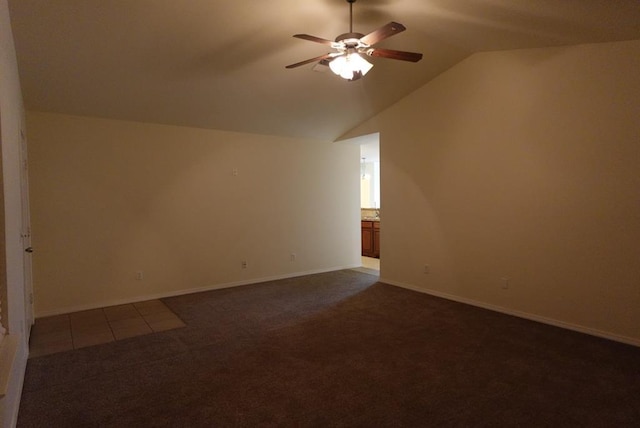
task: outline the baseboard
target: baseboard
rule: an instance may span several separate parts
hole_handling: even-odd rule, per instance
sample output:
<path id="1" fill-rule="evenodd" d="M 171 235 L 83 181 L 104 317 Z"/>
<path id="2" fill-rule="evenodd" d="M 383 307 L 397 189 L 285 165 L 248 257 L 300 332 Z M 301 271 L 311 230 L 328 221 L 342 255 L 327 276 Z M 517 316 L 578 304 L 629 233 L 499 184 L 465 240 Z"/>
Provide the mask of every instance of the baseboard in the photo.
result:
<path id="1" fill-rule="evenodd" d="M 14 335 L 7 335 L 0 345 L 0 390 L 1 395 L 0 404 L 0 425 L 6 427 L 16 427 L 17 421 L 21 395 L 23 387 L 27 361 L 27 349 L 22 337 Z"/>
<path id="2" fill-rule="evenodd" d="M 215 284 L 201 287 L 142 295 L 125 299 L 107 300 L 84 305 L 70 306 L 48 311 L 38 312 L 36 318 L 58 315 L 87 310 L 151 300 L 171 297 L 215 290 L 254 284 L 271 281 L 342 270 L 360 267 L 359 263 L 354 265 L 342 266 L 310 270 L 308 271 L 290 273 L 265 277 L 255 278 L 232 282 Z"/>
<path id="3" fill-rule="evenodd" d="M 423 288 L 412 285 L 391 280 L 382 277 L 379 282 L 407 289 L 466 304 L 501 313 L 518 317 L 586 334 L 631 345 L 640 347 L 640 339 L 620 335 L 558 320 L 538 315 L 511 309 L 450 294 Z"/>

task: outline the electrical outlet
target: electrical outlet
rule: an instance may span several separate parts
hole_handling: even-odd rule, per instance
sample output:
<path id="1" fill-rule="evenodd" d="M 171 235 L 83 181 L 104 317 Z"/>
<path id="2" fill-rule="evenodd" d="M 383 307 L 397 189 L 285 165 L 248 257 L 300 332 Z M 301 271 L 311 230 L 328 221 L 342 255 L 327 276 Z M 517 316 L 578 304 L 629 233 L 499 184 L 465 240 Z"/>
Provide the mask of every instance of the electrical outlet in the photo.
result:
<path id="1" fill-rule="evenodd" d="M 423 269 L 423 273 L 425 274 L 429 274 L 430 272 L 430 265 L 426 264 L 425 264 Z"/>
<path id="2" fill-rule="evenodd" d="M 137 271 L 135 275 L 136 280 L 143 280 L 144 278 L 144 273 L 141 271 Z"/>
<path id="3" fill-rule="evenodd" d="M 242 269 L 246 269 L 248 266 L 248 262 L 243 260 L 242 262 L 241 260 L 241 267 Z"/>
<path id="4" fill-rule="evenodd" d="M 507 290 L 505 289 L 509 289 L 510 285 L 510 278 L 508 277 L 502 277 L 501 280 L 501 288 Z"/>
<path id="5" fill-rule="evenodd" d="M 290 261 L 294 262 L 295 260 L 296 262 L 296 255 L 295 253 L 291 253 L 290 256 Z"/>

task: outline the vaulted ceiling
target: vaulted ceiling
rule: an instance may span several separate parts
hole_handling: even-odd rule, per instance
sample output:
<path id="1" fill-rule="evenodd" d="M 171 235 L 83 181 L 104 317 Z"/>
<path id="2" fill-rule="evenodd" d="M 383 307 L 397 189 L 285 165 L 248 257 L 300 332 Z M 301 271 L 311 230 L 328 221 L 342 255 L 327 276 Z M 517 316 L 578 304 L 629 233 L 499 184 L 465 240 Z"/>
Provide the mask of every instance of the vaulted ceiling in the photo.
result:
<path id="1" fill-rule="evenodd" d="M 326 46 L 293 38 L 292 34 L 305 33 L 332 40 L 349 29 L 349 9 L 346 0 L 9 0 L 22 89 L 27 109 L 80 115 L 274 135 L 333 140 L 421 86 L 475 52 L 640 39 L 640 0 L 358 0 L 354 5 L 354 31 L 365 34 L 391 21 L 403 23 L 408 30 L 380 43 L 379 47 L 424 53 L 424 58 L 418 64 L 371 57 L 374 67 L 363 79 L 349 83 L 327 71 L 328 67 L 310 65 L 289 70 L 284 66 L 329 52 Z"/>

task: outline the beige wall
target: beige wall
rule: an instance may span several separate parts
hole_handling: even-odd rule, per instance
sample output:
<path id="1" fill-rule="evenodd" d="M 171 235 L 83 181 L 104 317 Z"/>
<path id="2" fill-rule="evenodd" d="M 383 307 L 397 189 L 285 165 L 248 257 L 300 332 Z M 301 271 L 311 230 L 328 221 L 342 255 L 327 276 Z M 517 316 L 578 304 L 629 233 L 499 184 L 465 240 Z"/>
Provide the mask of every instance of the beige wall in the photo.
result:
<path id="1" fill-rule="evenodd" d="M 382 197 L 384 204 L 382 247 L 382 277 L 386 281 L 634 343 L 640 343 L 640 119 L 640 41 L 475 54 L 344 137 L 381 131 Z M 502 277 L 509 277 L 509 289 L 502 289 Z M 423 264 L 430 264 L 431 274 L 423 274 Z"/>
<path id="2" fill-rule="evenodd" d="M 359 149 L 354 146 L 207 130 L 29 112 L 26 120 L 30 136 L 30 169 L 34 258 L 34 283 L 36 316 L 215 287 L 243 284 L 260 280 L 359 265 Z M 248 269 L 241 269 L 241 260 L 248 260 Z M 144 279 L 136 280 L 137 271 L 143 271 Z"/>

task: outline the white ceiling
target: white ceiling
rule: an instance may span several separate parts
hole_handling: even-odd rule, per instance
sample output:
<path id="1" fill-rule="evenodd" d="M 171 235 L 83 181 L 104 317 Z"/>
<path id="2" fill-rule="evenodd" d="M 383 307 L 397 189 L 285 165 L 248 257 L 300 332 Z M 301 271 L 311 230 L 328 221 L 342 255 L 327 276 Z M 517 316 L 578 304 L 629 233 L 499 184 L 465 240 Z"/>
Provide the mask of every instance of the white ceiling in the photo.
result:
<path id="1" fill-rule="evenodd" d="M 349 83 L 330 73 L 315 72 L 312 65 L 286 70 L 285 65 L 327 53 L 326 46 L 290 37 L 299 32 L 329 39 L 348 31 L 348 4 L 343 0 L 9 0 L 23 94 L 27 109 L 254 133 L 333 140 L 422 85 L 474 52 L 635 39 L 640 39 L 640 0 L 358 0 L 354 5 L 354 30 L 365 34 L 393 20 L 404 24 L 408 30 L 382 42 L 377 46 L 424 53 L 424 59 L 417 64 L 372 57 L 373 69 L 361 80 Z"/>

